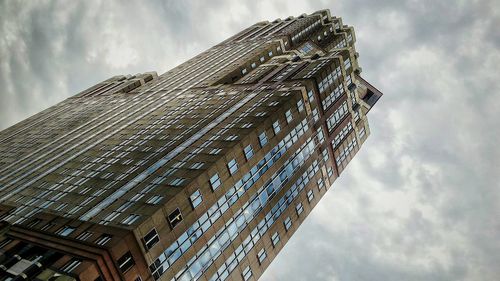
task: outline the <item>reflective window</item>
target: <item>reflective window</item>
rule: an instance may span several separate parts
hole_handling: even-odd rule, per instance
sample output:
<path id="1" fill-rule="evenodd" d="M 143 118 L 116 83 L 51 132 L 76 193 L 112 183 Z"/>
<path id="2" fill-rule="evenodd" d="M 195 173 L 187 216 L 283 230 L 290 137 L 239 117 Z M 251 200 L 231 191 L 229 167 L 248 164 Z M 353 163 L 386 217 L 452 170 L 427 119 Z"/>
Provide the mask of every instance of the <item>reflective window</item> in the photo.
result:
<path id="1" fill-rule="evenodd" d="M 67 236 L 71 234 L 75 229 L 74 227 L 68 226 L 64 226 L 64 227 L 60 229 L 57 233 L 59 235 L 63 236 Z"/>
<path id="2" fill-rule="evenodd" d="M 280 240 L 280 236 L 279 236 L 278 232 L 276 232 L 272 235 L 271 239 L 273 247 L 275 247 Z"/>
<path id="3" fill-rule="evenodd" d="M 250 279 L 252 275 L 252 272 L 250 266 L 247 266 L 242 272 L 242 276 L 244 281 L 246 281 Z"/>
<path id="4" fill-rule="evenodd" d="M 289 230 L 292 224 L 290 217 L 288 217 L 284 220 L 284 224 L 285 230 Z"/>
<path id="5" fill-rule="evenodd" d="M 307 94 L 308 94 L 309 102 L 315 101 L 314 100 L 314 94 L 312 90 L 309 90 Z"/>
<path id="6" fill-rule="evenodd" d="M 267 142 L 268 142 L 267 137 L 265 132 L 261 132 L 263 133 L 259 134 L 259 142 L 262 148 Z"/>
<path id="7" fill-rule="evenodd" d="M 311 202 L 314 197 L 314 194 L 312 190 L 309 190 L 307 193 L 307 197 L 309 202 Z"/>
<path id="8" fill-rule="evenodd" d="M 299 112 L 302 112 L 304 109 L 304 104 L 302 99 L 298 101 L 297 104 L 297 108 Z"/>
<path id="9" fill-rule="evenodd" d="M 291 110 L 287 110 L 285 113 L 285 115 L 287 123 L 289 123 L 293 120 L 293 116 L 292 115 Z"/>
<path id="10" fill-rule="evenodd" d="M 296 206 L 296 210 L 298 216 L 299 215 L 303 212 L 303 205 L 302 203 L 298 203 Z"/>
<path id="11" fill-rule="evenodd" d="M 190 196 L 190 200 L 193 208 L 196 208 L 202 201 L 202 196 L 200 190 L 197 190 Z"/>
<path id="12" fill-rule="evenodd" d="M 260 250 L 257 255 L 259 263 L 259 264 L 263 264 L 262 263 L 265 259 L 267 256 L 265 249 L 264 248 Z"/>
<path id="13" fill-rule="evenodd" d="M 246 158 L 248 161 L 254 154 L 254 153 L 251 145 L 249 145 L 244 148 L 245 159 Z"/>
<path id="14" fill-rule="evenodd" d="M 228 169 L 231 175 L 233 175 L 238 169 L 238 165 L 235 159 L 231 159 L 233 160 L 230 160 L 227 164 Z"/>
<path id="15" fill-rule="evenodd" d="M 273 124 L 273 130 L 275 134 L 278 134 L 279 133 L 281 129 L 279 124 L 279 120 L 276 120 Z"/>
<path id="16" fill-rule="evenodd" d="M 156 204 L 160 203 L 163 198 L 164 197 L 157 195 L 155 195 L 153 196 L 146 201 L 147 204 L 158 205 Z"/>
<path id="17" fill-rule="evenodd" d="M 212 189 L 212 190 L 216 190 L 221 184 L 221 181 L 218 174 L 216 172 L 210 179 L 210 185 Z"/>
<path id="18" fill-rule="evenodd" d="M 130 214 L 129 216 L 124 219 L 121 223 L 125 225 L 130 225 L 132 224 L 140 218 L 140 215 L 134 214 Z"/>

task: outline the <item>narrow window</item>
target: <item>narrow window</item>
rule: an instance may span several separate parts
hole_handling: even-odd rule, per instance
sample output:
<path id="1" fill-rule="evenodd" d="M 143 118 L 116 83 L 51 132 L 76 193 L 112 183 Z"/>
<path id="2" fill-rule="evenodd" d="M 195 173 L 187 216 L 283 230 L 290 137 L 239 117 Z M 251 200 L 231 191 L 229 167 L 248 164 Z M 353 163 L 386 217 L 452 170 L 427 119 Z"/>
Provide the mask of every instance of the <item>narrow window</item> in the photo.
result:
<path id="1" fill-rule="evenodd" d="M 173 228 L 181 222 L 183 218 L 182 219 L 182 215 L 179 209 L 180 208 L 176 208 L 173 212 L 168 215 L 168 220 L 172 228 Z"/>
<path id="2" fill-rule="evenodd" d="M 310 90 L 309 92 L 308 90 L 308 94 L 309 102 L 315 101 L 314 100 L 314 95 L 312 90 Z"/>
<path id="3" fill-rule="evenodd" d="M 314 194 L 312 190 L 309 190 L 307 193 L 307 197 L 309 202 L 311 202 L 314 197 Z"/>
<path id="4" fill-rule="evenodd" d="M 233 160 L 230 160 L 227 164 L 228 169 L 231 175 L 233 175 L 238 169 L 238 165 L 235 159 L 231 159 Z"/>
<path id="5" fill-rule="evenodd" d="M 216 172 L 210 179 L 210 185 L 212 189 L 212 190 L 216 190 L 221 184 L 221 181 L 218 174 Z"/>
<path id="6" fill-rule="evenodd" d="M 95 242 L 98 245 L 102 246 L 104 245 L 111 240 L 112 236 L 113 235 L 106 234 L 101 235 Z"/>
<path id="7" fill-rule="evenodd" d="M 121 222 L 123 223 L 121 224 L 127 225 L 131 225 L 140 218 L 140 215 L 135 214 L 131 214 Z"/>
<path id="8" fill-rule="evenodd" d="M 293 120 L 293 116 L 292 115 L 291 110 L 287 110 L 285 113 L 285 115 L 287 123 L 289 123 Z"/>
<path id="9" fill-rule="evenodd" d="M 273 124 L 273 129 L 275 134 L 278 134 L 279 133 L 281 129 L 279 124 L 279 120 L 276 120 Z"/>
<path id="10" fill-rule="evenodd" d="M 252 272 L 250 266 L 247 266 L 242 272 L 242 276 L 244 281 L 245 281 L 249 280 L 252 276 Z"/>
<path id="11" fill-rule="evenodd" d="M 249 145 L 245 147 L 244 150 L 245 157 L 247 160 L 251 159 L 254 154 L 253 150 L 251 145 Z"/>
<path id="12" fill-rule="evenodd" d="M 302 203 L 298 203 L 296 206 L 296 210 L 298 216 L 299 215 L 303 212 L 303 205 Z"/>
<path id="13" fill-rule="evenodd" d="M 126 253 L 121 257 L 117 260 L 117 262 L 122 273 L 124 273 L 132 267 L 135 263 L 130 251 Z"/>
<path id="14" fill-rule="evenodd" d="M 292 224 L 290 217 L 287 217 L 284 221 L 284 225 L 286 231 L 287 229 L 287 232 L 290 228 Z"/>
<path id="15" fill-rule="evenodd" d="M 200 190 L 198 190 L 191 194 L 190 199 L 191 204 L 193 208 L 193 209 L 197 207 L 202 201 L 202 196 Z"/>
<path id="16" fill-rule="evenodd" d="M 265 259 L 267 256 L 266 252 L 264 248 L 262 248 L 258 253 L 257 255 L 259 263 L 260 264 L 262 264 Z"/>
<path id="17" fill-rule="evenodd" d="M 143 240 L 146 250 L 148 250 L 152 248 L 158 241 L 159 243 L 159 237 L 157 233 L 155 228 L 154 228 L 148 232 L 143 238 L 142 240 Z"/>
<path id="18" fill-rule="evenodd" d="M 71 234 L 75 229 L 74 227 L 69 226 L 65 226 L 59 230 L 56 234 L 60 235 L 61 236 L 67 236 Z"/>
<path id="19" fill-rule="evenodd" d="M 62 271 L 68 273 L 70 273 L 80 265 L 82 261 L 81 260 L 76 258 L 72 258 L 71 260 L 67 262 L 64 266 L 59 269 Z"/>
<path id="20" fill-rule="evenodd" d="M 273 247 L 275 247 L 280 240 L 280 236 L 279 236 L 278 232 L 275 232 L 272 236 L 271 238 Z"/>
<path id="21" fill-rule="evenodd" d="M 259 137 L 259 142 L 261 147 L 262 147 L 268 142 L 267 137 L 265 132 L 263 132 L 259 135 L 258 139 Z"/>

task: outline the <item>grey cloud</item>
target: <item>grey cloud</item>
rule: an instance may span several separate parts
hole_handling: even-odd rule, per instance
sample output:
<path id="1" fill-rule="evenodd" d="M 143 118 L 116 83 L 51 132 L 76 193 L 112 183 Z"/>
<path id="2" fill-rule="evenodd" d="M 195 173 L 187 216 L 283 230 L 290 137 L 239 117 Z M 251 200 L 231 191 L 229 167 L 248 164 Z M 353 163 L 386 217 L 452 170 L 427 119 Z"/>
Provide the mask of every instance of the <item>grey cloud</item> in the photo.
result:
<path id="1" fill-rule="evenodd" d="M 500 162 L 498 117 L 500 113 L 500 83 L 497 76 L 500 63 L 499 38 L 500 8 L 494 1 L 306 1 L 162 1 L 140 2 L 89 1 L 73 2 L 1 2 L 0 7 L 0 90 L 0 128 L 4 128 L 85 88 L 114 75 L 156 70 L 161 73 L 256 22 L 313 12 L 318 9 L 331 8 L 332 14 L 342 16 L 345 23 L 355 27 L 360 61 L 364 77 L 386 93 L 369 115 L 372 134 L 357 156 L 266 272 L 261 280 L 500 280 L 500 220 L 500 193 L 498 189 Z"/>

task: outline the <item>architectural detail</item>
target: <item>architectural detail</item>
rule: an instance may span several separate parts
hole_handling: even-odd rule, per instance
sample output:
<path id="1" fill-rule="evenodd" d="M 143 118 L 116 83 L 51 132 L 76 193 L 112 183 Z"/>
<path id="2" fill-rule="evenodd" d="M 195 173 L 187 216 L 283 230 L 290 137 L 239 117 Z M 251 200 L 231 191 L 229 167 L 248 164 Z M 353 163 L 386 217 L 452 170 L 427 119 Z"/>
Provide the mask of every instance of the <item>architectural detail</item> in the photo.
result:
<path id="1" fill-rule="evenodd" d="M 113 77 L 94 86 L 1 132 L 0 143 L 0 280 L 209 280 L 254 280 L 259 277 L 351 160 L 369 135 L 367 113 L 383 94 L 359 76 L 362 69 L 358 66 L 354 31 L 326 9 L 308 15 L 257 23 L 160 76 L 153 73 Z"/>

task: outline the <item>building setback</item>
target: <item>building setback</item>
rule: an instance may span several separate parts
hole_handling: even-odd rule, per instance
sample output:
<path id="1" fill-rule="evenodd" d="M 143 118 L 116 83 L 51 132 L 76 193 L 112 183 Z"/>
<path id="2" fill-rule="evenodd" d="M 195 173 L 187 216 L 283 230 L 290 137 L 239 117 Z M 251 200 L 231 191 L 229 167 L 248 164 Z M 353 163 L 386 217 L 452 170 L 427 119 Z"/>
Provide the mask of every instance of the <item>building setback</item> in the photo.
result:
<path id="1" fill-rule="evenodd" d="M 354 31 L 326 9 L 311 14 L 255 24 L 160 76 L 153 72 L 128 76 L 115 76 L 88 89 L 1 132 L 0 143 L 0 280 L 209 280 L 257 280 L 357 152 L 370 133 L 366 114 L 383 94 L 359 76 L 362 70 L 358 65 Z"/>

